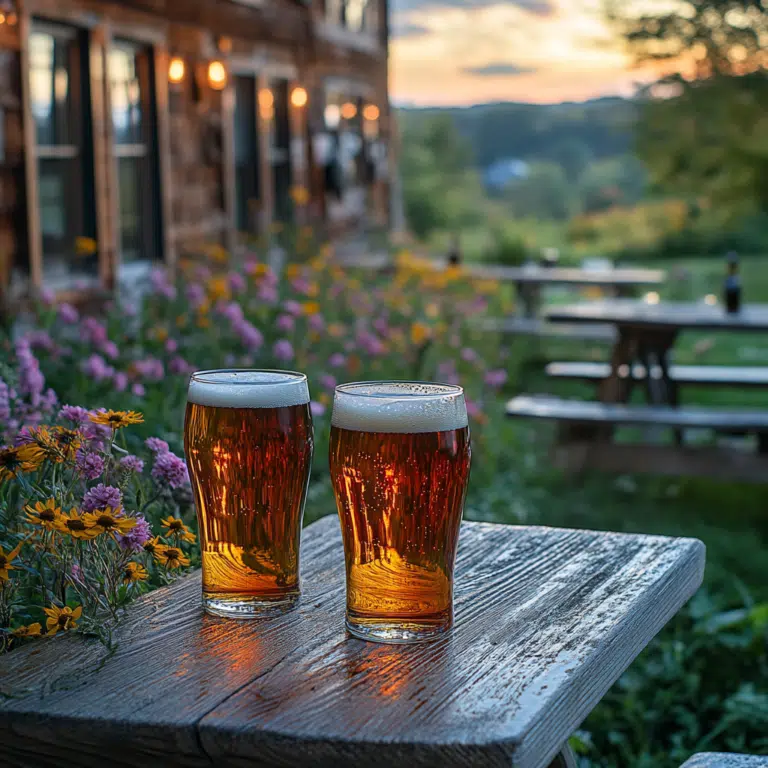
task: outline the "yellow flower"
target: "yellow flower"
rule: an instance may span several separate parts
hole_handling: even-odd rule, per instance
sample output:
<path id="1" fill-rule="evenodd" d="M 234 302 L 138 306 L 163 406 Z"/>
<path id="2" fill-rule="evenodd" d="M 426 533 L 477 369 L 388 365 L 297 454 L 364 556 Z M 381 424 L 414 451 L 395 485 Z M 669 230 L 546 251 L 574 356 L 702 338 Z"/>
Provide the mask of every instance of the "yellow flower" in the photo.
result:
<path id="1" fill-rule="evenodd" d="M 228 261 L 229 257 L 228 253 L 224 247 L 215 243 L 207 249 L 207 254 L 210 259 L 218 263 L 225 263 Z"/>
<path id="2" fill-rule="evenodd" d="M 160 342 L 164 342 L 168 339 L 169 333 L 165 327 L 159 326 L 161 327 L 156 328 L 154 332 L 155 339 Z"/>
<path id="3" fill-rule="evenodd" d="M 302 310 L 304 314 L 308 316 L 320 313 L 321 308 L 319 303 L 315 301 L 307 301 L 302 304 Z"/>
<path id="4" fill-rule="evenodd" d="M 82 606 L 77 606 L 74 610 L 66 606 L 62 608 L 53 605 L 49 608 L 43 610 L 48 617 L 46 621 L 47 635 L 55 635 L 59 630 L 66 631 L 76 628 L 76 622 L 80 617 L 82 613 Z"/>
<path id="5" fill-rule="evenodd" d="M 61 533 L 70 535 L 74 538 L 87 540 L 97 537 L 100 532 L 94 528 L 89 528 L 85 520 L 85 516 L 78 510 L 74 508 L 68 513 L 62 513 L 56 523 L 57 530 Z"/>
<path id="6" fill-rule="evenodd" d="M 432 302 L 425 307 L 425 312 L 428 317 L 433 319 L 438 317 L 440 311 L 439 306 L 436 302 Z"/>
<path id="7" fill-rule="evenodd" d="M 328 326 L 328 333 L 331 337 L 335 338 L 339 338 L 343 336 L 345 332 L 344 326 L 338 323 L 333 323 Z"/>
<path id="8" fill-rule="evenodd" d="M 425 343 L 429 339 L 431 334 L 429 326 L 421 322 L 415 322 L 411 327 L 410 334 L 411 340 L 413 344 L 419 346 Z"/>
<path id="9" fill-rule="evenodd" d="M 162 554 L 167 547 L 160 542 L 159 536 L 155 536 L 155 537 L 147 541 L 143 546 L 144 551 L 152 555 L 157 556 Z"/>
<path id="10" fill-rule="evenodd" d="M 187 316 L 184 314 L 177 316 L 176 321 L 176 326 L 179 328 L 184 328 L 187 324 Z"/>
<path id="11" fill-rule="evenodd" d="M 311 297 L 317 297 L 319 294 L 319 287 L 316 282 L 308 283 L 306 290 L 306 294 Z"/>
<path id="12" fill-rule="evenodd" d="M 206 328 L 210 327 L 210 318 L 202 316 L 197 319 L 196 324 L 199 328 Z"/>
<path id="13" fill-rule="evenodd" d="M 74 461 L 77 450 L 82 446 L 82 436 L 79 431 L 61 427 L 53 427 L 51 430 L 51 437 L 55 443 L 59 450 L 56 456 L 51 455 L 51 458 L 58 463 L 65 461 Z"/>
<path id="14" fill-rule="evenodd" d="M 118 411 L 109 410 L 90 415 L 90 421 L 94 423 L 109 426 L 114 430 L 133 424 L 143 423 L 144 419 L 143 415 L 134 411 Z"/>
<path id="15" fill-rule="evenodd" d="M 14 570 L 14 566 L 11 563 L 18 555 L 21 549 L 22 543 L 20 543 L 6 555 L 2 547 L 0 547 L 0 582 L 4 582 L 10 580 L 9 571 Z"/>
<path id="16" fill-rule="evenodd" d="M 253 266 L 251 273 L 253 277 L 262 277 L 267 274 L 269 269 L 267 265 L 263 263 L 258 263 Z M 290 265 L 287 269 L 291 269 Z"/>
<path id="17" fill-rule="evenodd" d="M 24 508 L 27 514 L 26 522 L 32 525 L 39 526 L 46 530 L 57 530 L 61 516 L 61 509 L 56 504 L 54 498 L 50 498 L 43 502 L 38 502 L 32 507 L 28 505 Z"/>
<path id="18" fill-rule="evenodd" d="M 304 186 L 295 186 L 291 188 L 290 194 L 295 205 L 302 206 L 306 205 L 309 200 L 309 192 Z"/>
<path id="19" fill-rule="evenodd" d="M 76 237 L 75 242 L 75 248 L 77 256 L 87 256 L 96 253 L 97 249 L 97 242 L 92 238 L 80 236 L 82 237 Z"/>
<path id="20" fill-rule="evenodd" d="M 299 265 L 295 264 L 289 264 L 285 269 L 286 279 L 293 280 L 299 277 L 301 271 Z"/>
<path id="21" fill-rule="evenodd" d="M 182 540 L 189 543 L 195 543 L 195 536 L 183 522 L 181 519 L 170 516 L 167 518 L 162 520 L 161 523 L 166 529 L 167 536 L 176 535 Z"/>
<path id="22" fill-rule="evenodd" d="M 109 534 L 113 536 L 117 533 L 122 534 L 126 534 L 136 526 L 136 521 L 134 518 L 123 516 L 119 508 L 114 510 L 110 507 L 106 507 L 103 509 L 94 511 L 83 515 L 83 521 L 88 529 L 92 532 L 94 536 L 102 533 Z"/>
<path id="23" fill-rule="evenodd" d="M 221 299 L 229 300 L 231 293 L 228 281 L 223 277 L 218 277 L 216 278 L 211 278 L 208 282 L 207 288 L 210 299 L 215 301 Z"/>
<path id="24" fill-rule="evenodd" d="M 330 397 L 327 393 L 323 392 L 318 396 L 318 400 L 322 405 L 327 406 L 330 404 Z"/>
<path id="25" fill-rule="evenodd" d="M 0 449 L 0 482 L 14 478 L 17 474 L 36 470 L 44 457 L 36 445 L 30 444 L 14 448 L 10 448 Z"/>
<path id="26" fill-rule="evenodd" d="M 12 637 L 18 638 L 37 637 L 41 635 L 42 628 L 40 623 L 35 622 L 31 624 L 18 627 L 12 631 Z"/>
<path id="27" fill-rule="evenodd" d="M 183 553 L 181 549 L 174 547 L 164 547 L 162 552 L 155 552 L 156 559 L 168 568 L 174 569 L 180 567 L 190 565 L 190 560 Z"/>
<path id="28" fill-rule="evenodd" d="M 123 573 L 123 583 L 127 584 L 136 582 L 146 580 L 148 576 L 147 572 L 143 565 L 135 562 L 128 562 L 124 568 Z"/>

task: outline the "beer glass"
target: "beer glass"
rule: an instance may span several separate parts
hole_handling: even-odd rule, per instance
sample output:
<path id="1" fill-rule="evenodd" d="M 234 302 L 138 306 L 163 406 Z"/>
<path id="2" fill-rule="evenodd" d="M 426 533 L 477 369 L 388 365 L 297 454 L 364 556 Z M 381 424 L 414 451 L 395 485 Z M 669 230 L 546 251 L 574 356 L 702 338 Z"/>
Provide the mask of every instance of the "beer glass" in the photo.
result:
<path id="1" fill-rule="evenodd" d="M 208 613 L 224 617 L 249 618 L 282 612 L 293 605 L 299 596 L 299 544 L 313 449 L 313 432 L 306 375 L 282 371 L 231 369 L 195 372 L 190 379 L 185 419 L 185 451 L 198 514 L 203 583 L 203 606 Z"/>
<path id="2" fill-rule="evenodd" d="M 470 464 L 470 439 L 464 395 L 460 387 L 426 383 L 393 381 L 347 384 L 336 387 L 330 441 L 330 470 L 340 518 L 346 561 L 347 599 L 346 627 L 352 635 L 362 639 L 390 643 L 411 643 L 435 639 L 451 627 L 453 618 L 453 572 Z"/>

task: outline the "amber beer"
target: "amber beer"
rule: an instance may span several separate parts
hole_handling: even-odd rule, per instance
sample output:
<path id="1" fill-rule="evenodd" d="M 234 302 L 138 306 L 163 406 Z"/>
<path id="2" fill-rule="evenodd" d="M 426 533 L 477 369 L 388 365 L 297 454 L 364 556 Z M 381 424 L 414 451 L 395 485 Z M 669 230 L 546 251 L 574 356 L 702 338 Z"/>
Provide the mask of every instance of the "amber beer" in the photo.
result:
<path id="1" fill-rule="evenodd" d="M 336 388 L 330 442 L 330 470 L 339 512 L 346 557 L 348 631 L 359 638 L 382 642 L 407 643 L 434 639 L 451 627 L 453 616 L 453 575 L 459 532 L 470 466 L 470 439 L 463 391 L 459 387 L 407 382 L 384 382 L 341 385 Z"/>
<path id="2" fill-rule="evenodd" d="M 215 615 L 247 618 L 282 611 L 294 604 L 299 595 L 299 543 L 313 448 L 313 435 L 307 380 L 303 374 L 276 371 L 220 370 L 194 373 L 190 381 L 185 422 L 185 450 L 198 513 L 203 577 L 203 602 L 206 611 Z"/>

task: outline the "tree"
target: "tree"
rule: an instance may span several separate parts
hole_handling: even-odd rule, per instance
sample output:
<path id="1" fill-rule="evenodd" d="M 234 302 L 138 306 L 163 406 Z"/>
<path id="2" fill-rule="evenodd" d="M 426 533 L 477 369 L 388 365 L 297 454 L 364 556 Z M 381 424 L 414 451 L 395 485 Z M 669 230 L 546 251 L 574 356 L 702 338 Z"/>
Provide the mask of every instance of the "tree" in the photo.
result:
<path id="1" fill-rule="evenodd" d="M 617 205 L 622 206 L 630 206 L 639 202 L 644 195 L 647 175 L 641 162 L 633 156 L 625 155 L 594 163 L 586 169 L 579 179 L 579 191 L 584 212 L 589 213 L 602 211 Z"/>
<path id="2" fill-rule="evenodd" d="M 762 0 L 679 0 L 676 11 L 638 11 L 638 3 L 612 3 L 608 16 L 617 24 L 638 64 L 655 63 L 679 70 L 659 80 L 645 91 L 646 104 L 638 130 L 638 152 L 649 168 L 652 182 L 665 189 L 697 197 L 705 196 L 737 216 L 754 211 L 768 213 L 768 59 L 765 52 L 768 42 L 768 5 Z"/>
<path id="3" fill-rule="evenodd" d="M 572 188 L 561 166 L 553 163 L 535 163 L 530 166 L 529 175 L 513 184 L 505 194 L 515 215 L 522 217 L 534 217 L 553 220 L 565 220 L 573 213 L 574 203 Z"/>

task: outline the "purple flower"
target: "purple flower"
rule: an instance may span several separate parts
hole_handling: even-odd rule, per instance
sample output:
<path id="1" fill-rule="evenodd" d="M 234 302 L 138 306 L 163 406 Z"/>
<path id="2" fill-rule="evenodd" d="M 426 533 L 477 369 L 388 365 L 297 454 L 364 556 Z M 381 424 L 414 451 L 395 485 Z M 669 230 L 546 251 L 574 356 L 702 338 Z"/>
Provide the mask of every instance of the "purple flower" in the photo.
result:
<path id="1" fill-rule="evenodd" d="M 305 277 L 299 277 L 292 280 L 291 283 L 292 288 L 297 292 L 308 296 L 311 290 L 311 286 L 309 282 Z"/>
<path id="2" fill-rule="evenodd" d="M 10 399 L 10 390 L 8 386 L 2 378 L 0 378 L 0 422 L 4 422 L 9 420 L 11 416 Z"/>
<path id="3" fill-rule="evenodd" d="M 228 280 L 229 286 L 233 293 L 238 294 L 246 290 L 246 281 L 238 272 L 231 272 L 228 276 Z"/>
<path id="4" fill-rule="evenodd" d="M 168 338 L 165 343 L 165 349 L 167 353 L 171 354 L 175 353 L 178 349 L 178 344 L 173 338 Z"/>
<path id="5" fill-rule="evenodd" d="M 127 302 L 121 306 L 122 313 L 129 317 L 135 317 L 138 315 L 139 309 L 138 305 L 132 302 Z"/>
<path id="6" fill-rule="evenodd" d="M 48 388 L 41 398 L 40 405 L 41 410 L 46 413 L 52 412 L 58 404 L 58 397 L 52 388 Z"/>
<path id="7" fill-rule="evenodd" d="M 325 327 L 325 321 L 321 314 L 312 314 L 308 319 L 308 324 L 310 329 L 314 331 L 321 332 Z"/>
<path id="8" fill-rule="evenodd" d="M 334 283 L 330 288 L 328 292 L 328 297 L 333 300 L 339 297 L 344 291 L 344 285 L 340 283 Z"/>
<path id="9" fill-rule="evenodd" d="M 152 477 L 158 482 L 167 484 L 172 488 L 177 488 L 189 482 L 188 473 L 186 465 L 184 461 L 174 454 L 169 452 L 164 452 L 156 454 L 155 462 L 151 472 Z"/>
<path id="10" fill-rule="evenodd" d="M 33 442 L 33 437 L 30 432 L 31 428 L 29 425 L 24 425 L 18 432 L 14 439 L 13 443 L 14 447 L 16 447 L 29 444 Z"/>
<path id="11" fill-rule="evenodd" d="M 494 389 L 499 389 L 507 382 L 507 373 L 502 369 L 498 369 L 496 370 L 491 370 L 486 372 L 484 379 L 487 386 Z"/>
<path id="12" fill-rule="evenodd" d="M 55 301 L 55 293 L 52 289 L 48 288 L 42 288 L 39 293 L 39 298 L 42 304 L 44 304 L 47 308 L 53 305 Z"/>
<path id="13" fill-rule="evenodd" d="M 200 285 L 196 283 L 189 283 L 185 289 L 185 297 L 194 310 L 201 306 L 206 301 L 206 296 L 204 288 Z"/>
<path id="14" fill-rule="evenodd" d="M 220 302 L 217 306 L 217 311 L 227 319 L 228 319 L 233 326 L 244 320 L 244 316 L 242 308 L 237 302 L 233 301 L 231 302 Z"/>
<path id="15" fill-rule="evenodd" d="M 18 366 L 18 386 L 20 394 L 27 395 L 33 408 L 39 406 L 41 396 L 45 386 L 45 379 L 40 369 L 39 364 L 28 343 L 22 339 L 16 343 L 15 348 Z"/>
<path id="16" fill-rule="evenodd" d="M 110 507 L 114 510 L 122 506 L 122 494 L 119 488 L 112 486 L 105 486 L 102 482 L 86 492 L 81 506 L 84 511 L 90 512 L 96 509 L 102 509 L 106 507 Z"/>
<path id="17" fill-rule="evenodd" d="M 131 390 L 132 394 L 138 397 L 142 397 L 146 394 L 146 390 L 144 386 L 139 382 L 137 382 L 132 385 Z"/>
<path id="18" fill-rule="evenodd" d="M 319 378 L 319 382 L 321 386 L 328 390 L 332 391 L 336 388 L 337 381 L 335 377 L 329 374 L 322 374 Z"/>
<path id="19" fill-rule="evenodd" d="M 283 339 L 276 342 L 273 347 L 273 354 L 280 362 L 287 362 L 293 359 L 294 355 L 294 351 L 292 345 L 288 340 Z"/>
<path id="20" fill-rule="evenodd" d="M 323 416 L 326 411 L 326 408 L 323 404 L 316 401 L 310 401 L 310 410 L 313 417 L 319 417 Z"/>
<path id="21" fill-rule="evenodd" d="M 478 404 L 471 400 L 467 399 L 466 402 L 466 407 L 469 417 L 475 419 L 482 415 L 482 411 Z"/>
<path id="22" fill-rule="evenodd" d="M 136 553 L 141 551 L 145 543 L 152 538 L 152 532 L 149 523 L 142 515 L 135 516 L 136 524 L 127 534 L 117 534 L 117 541 L 120 547 L 125 551 Z"/>
<path id="23" fill-rule="evenodd" d="M 168 367 L 170 372 L 177 375 L 190 373 L 192 369 L 190 365 L 181 356 L 174 356 L 169 362 Z"/>
<path id="24" fill-rule="evenodd" d="M 92 343 L 98 345 L 105 343 L 108 339 L 107 331 L 105 326 L 93 317 L 85 317 L 81 324 L 81 331 L 84 339 Z"/>
<path id="25" fill-rule="evenodd" d="M 382 336 L 387 336 L 389 332 L 389 328 L 388 321 L 386 317 L 382 316 L 375 319 L 372 324 L 374 329 Z"/>
<path id="26" fill-rule="evenodd" d="M 86 409 L 80 406 L 64 405 L 59 412 L 58 417 L 71 421 L 76 424 L 81 424 L 89 421 L 90 412 Z"/>
<path id="27" fill-rule="evenodd" d="M 283 303 L 283 307 L 286 312 L 292 315 L 297 316 L 301 315 L 302 311 L 302 307 L 300 303 L 294 300 L 287 300 Z"/>
<path id="28" fill-rule="evenodd" d="M 202 282 L 207 282 L 210 278 L 212 274 L 210 268 L 204 265 L 198 265 L 195 270 L 195 274 L 196 278 Z"/>
<path id="29" fill-rule="evenodd" d="M 463 360 L 468 363 L 476 363 L 479 358 L 477 352 L 473 349 L 469 348 L 465 348 L 461 350 L 460 356 Z"/>
<path id="30" fill-rule="evenodd" d="M 98 382 L 112 377 L 114 373 L 114 368 L 106 363 L 106 362 L 99 354 L 93 354 L 85 360 L 81 361 L 80 368 L 84 374 Z"/>
<path id="31" fill-rule="evenodd" d="M 113 378 L 113 382 L 116 392 L 124 392 L 128 388 L 129 380 L 127 374 L 123 372 L 116 372 Z"/>
<path id="32" fill-rule="evenodd" d="M 121 468 L 127 471 L 139 474 L 143 471 L 144 465 L 144 461 L 138 457 L 133 455 L 129 455 L 122 458 L 119 463 Z"/>
<path id="33" fill-rule="evenodd" d="M 55 347 L 55 345 L 51 337 L 47 331 L 43 330 L 33 330 L 27 332 L 24 337 L 31 349 L 38 348 L 50 351 Z"/>
<path id="34" fill-rule="evenodd" d="M 145 445 L 151 452 L 156 454 L 169 452 L 170 448 L 167 442 L 159 438 L 153 437 L 145 439 Z"/>
<path id="35" fill-rule="evenodd" d="M 335 353 L 329 358 L 328 363 L 331 367 L 336 368 L 343 367 L 346 363 L 346 356 L 341 353 Z"/>
<path id="36" fill-rule="evenodd" d="M 105 425 L 97 424 L 89 421 L 84 423 L 82 429 L 83 433 L 93 449 L 102 449 L 106 441 L 109 440 L 112 434 L 111 428 Z M 100 409 L 92 413 L 97 413 L 105 409 Z"/>
<path id="37" fill-rule="evenodd" d="M 251 350 L 259 349 L 263 345 L 264 341 L 263 336 L 259 330 L 249 322 L 245 320 L 242 320 L 233 327 L 235 331 L 244 345 Z"/>
<path id="38" fill-rule="evenodd" d="M 165 271 L 161 269 L 153 269 L 150 275 L 150 281 L 154 292 L 170 300 L 176 299 L 176 289 L 169 281 Z"/>
<path id="39" fill-rule="evenodd" d="M 295 321 L 293 316 L 288 314 L 282 314 L 278 316 L 275 324 L 276 328 L 281 332 L 285 333 L 293 330 L 295 325 Z"/>
<path id="40" fill-rule="evenodd" d="M 259 287 L 257 294 L 258 299 L 266 304 L 273 305 L 278 302 L 278 293 L 275 286 L 267 283 L 262 283 Z"/>
<path id="41" fill-rule="evenodd" d="M 134 368 L 138 375 L 145 379 L 157 381 L 162 380 L 165 375 L 164 367 L 162 361 L 155 357 L 149 356 L 134 363 Z"/>
<path id="42" fill-rule="evenodd" d="M 72 305 L 68 303 L 62 303 L 58 306 L 57 311 L 58 319 L 65 324 L 73 324 L 78 322 L 79 318 L 78 310 Z"/>
<path id="43" fill-rule="evenodd" d="M 104 461 L 98 454 L 89 452 L 79 448 L 76 454 L 76 467 L 79 474 L 89 480 L 93 480 L 99 477 L 104 472 Z"/>
<path id="44" fill-rule="evenodd" d="M 115 342 L 108 340 L 101 345 L 101 350 L 103 354 L 110 359 L 115 360 L 119 355 L 119 350 Z"/>

